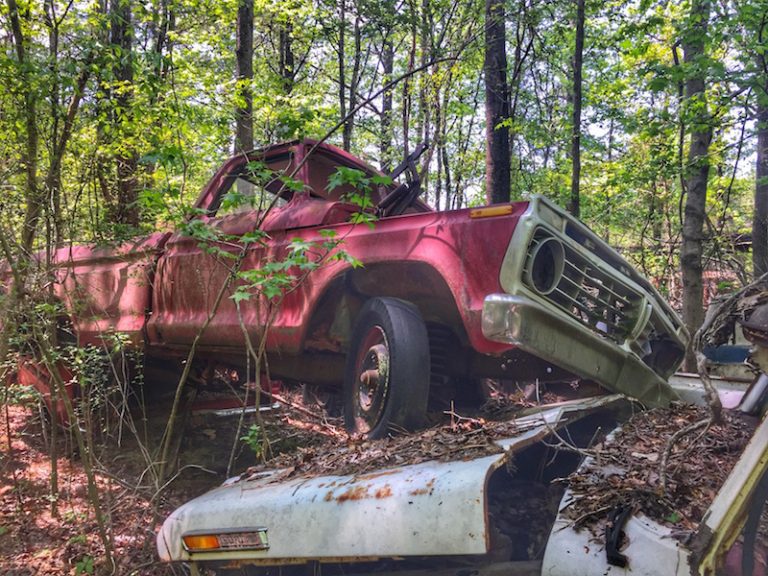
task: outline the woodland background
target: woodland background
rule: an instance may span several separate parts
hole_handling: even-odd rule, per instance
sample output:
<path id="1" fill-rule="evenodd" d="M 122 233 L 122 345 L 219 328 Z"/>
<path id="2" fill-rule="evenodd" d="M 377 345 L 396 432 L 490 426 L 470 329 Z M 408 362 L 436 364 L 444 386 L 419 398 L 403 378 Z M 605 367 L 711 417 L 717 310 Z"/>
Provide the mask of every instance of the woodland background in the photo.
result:
<path id="1" fill-rule="evenodd" d="M 683 316 L 692 334 L 702 322 L 705 305 L 714 294 L 728 292 L 768 272 L 768 0 L 4 0 L 0 3 L 0 258 L 12 264 L 12 288 L 0 300 L 4 330 L 0 336 L 1 377 L 14 364 L 3 362 L 22 338 L 37 336 L 34 317 L 56 315 L 38 304 L 49 283 L 30 283 L 34 253 L 67 242 L 113 242 L 180 223 L 203 185 L 224 158 L 241 150 L 308 136 L 327 139 L 387 171 L 423 141 L 432 145 L 419 162 L 425 200 L 440 211 L 543 194 L 574 213 L 648 275 Z M 97 540 L 108 567 L 121 555 L 110 519 L 112 491 L 93 467 L 98 462 L 94 430 L 75 434 L 80 454 L 89 454 L 82 480 L 92 513 L 89 538 Z M 56 483 L 58 461 L 55 426 L 45 441 L 51 518 L 63 526 L 56 502 L 63 497 Z M 60 553 L 73 571 L 93 573 L 95 552 L 68 549 Z M 4 439 L 11 457 L 15 450 L 10 422 L 24 422 L 20 414 L 6 411 Z M 24 518 L 0 524 L 0 552 L 3 533 L 28 534 Z M 151 494 L 165 487 L 164 473 L 155 476 Z M 23 493 L 16 477 L 8 484 L 16 495 Z M 9 505 L 23 511 L 22 496 Z M 28 557 L 16 554 L 20 568 Z M 32 315 L 26 301 L 36 302 Z"/>
<path id="2" fill-rule="evenodd" d="M 177 0 L 5 1 L 0 7 L 0 184 L 2 188 L 0 230 L 5 258 L 23 262 L 36 249 L 59 242 L 106 241 L 173 225 L 223 158 L 237 150 L 302 137 L 329 137 L 331 141 L 387 170 L 423 140 L 433 145 L 421 163 L 427 201 L 439 210 L 541 193 L 566 206 L 638 265 L 681 310 L 692 332 L 702 321 L 703 276 L 709 292 L 728 288 L 767 271 L 768 71 L 766 56 L 767 7 L 765 0 L 614 1 L 570 0 L 248 0 L 234 1 Z"/>

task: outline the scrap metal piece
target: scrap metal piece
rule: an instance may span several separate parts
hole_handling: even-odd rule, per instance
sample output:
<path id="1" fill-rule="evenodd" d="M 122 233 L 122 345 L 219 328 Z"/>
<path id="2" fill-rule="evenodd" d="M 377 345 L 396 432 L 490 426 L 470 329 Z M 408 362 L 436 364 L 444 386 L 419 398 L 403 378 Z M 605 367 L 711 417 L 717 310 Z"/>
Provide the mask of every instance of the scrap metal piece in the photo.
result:
<path id="1" fill-rule="evenodd" d="M 486 554 L 490 546 L 490 529 L 487 507 L 488 480 L 492 473 L 506 464 L 513 454 L 546 438 L 555 430 L 592 412 L 625 403 L 624 396 L 612 395 L 563 403 L 517 419 L 516 436 L 496 441 L 501 453 L 470 460 L 443 462 L 431 461 L 363 474 L 314 477 L 293 477 L 280 470 L 257 473 L 249 477 L 231 479 L 222 486 L 182 506 L 166 520 L 157 537 L 159 556 L 166 561 L 215 561 L 243 560 L 255 564 L 285 564 L 310 561 L 361 561 L 389 557 Z M 260 550 L 213 549 L 193 552 L 183 546 L 183 536 L 237 533 L 241 538 L 253 525 L 269 532 L 269 548 Z"/>

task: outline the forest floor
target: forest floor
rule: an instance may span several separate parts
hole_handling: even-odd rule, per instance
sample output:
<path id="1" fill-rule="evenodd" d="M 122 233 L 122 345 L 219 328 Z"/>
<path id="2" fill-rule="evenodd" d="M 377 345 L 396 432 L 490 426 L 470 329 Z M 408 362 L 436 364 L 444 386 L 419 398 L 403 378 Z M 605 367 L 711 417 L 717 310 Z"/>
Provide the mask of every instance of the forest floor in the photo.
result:
<path id="1" fill-rule="evenodd" d="M 88 497 L 88 482 L 79 458 L 62 456 L 57 460 L 59 493 L 55 501 L 51 496 L 51 458 L 39 417 L 30 406 L 6 405 L 2 418 L 0 466 L 0 565 L 5 576 L 94 574 L 103 572 L 104 547 L 99 536 L 98 524 Z M 147 490 L 134 488 L 103 471 L 97 475 L 98 492 L 106 515 L 107 529 L 112 537 L 117 570 L 116 574 L 137 574 L 156 575 L 173 573 L 155 562 L 154 535 L 160 520 L 173 506 L 185 497 L 180 493 L 163 499 L 155 511 Z"/>
<path id="2" fill-rule="evenodd" d="M 93 441 L 96 481 L 105 528 L 113 548 L 114 570 L 105 560 L 105 549 L 89 494 L 87 476 L 72 435 L 59 431 L 57 442 L 58 497 L 51 497 L 51 450 L 50 425 L 43 421 L 41 407 L 36 399 L 28 397 L 19 402 L 0 403 L 0 575 L 5 576 L 35 576 L 106 575 L 167 576 L 187 573 L 180 568 L 161 563 L 157 558 L 155 536 L 163 520 L 176 507 L 218 485 L 229 476 L 263 461 L 240 437 L 246 436 L 256 416 L 248 415 L 238 430 L 238 415 L 221 417 L 209 412 L 192 413 L 187 416 L 178 458 L 178 472 L 162 487 L 152 480 L 152 468 L 147 462 L 158 450 L 148 438 L 160 439 L 165 425 L 168 410 L 155 410 L 136 422 L 141 431 L 134 434 L 125 425 L 118 430 L 116 423 L 99 423 L 110 432 Z M 270 443 L 269 453 L 276 462 L 300 446 L 307 449 L 319 444 L 331 447 L 346 435 L 339 419 L 316 416 L 301 404 L 301 394 L 293 394 L 289 399 L 297 409 L 267 407 L 262 419 Z M 232 466 L 228 466 L 232 451 Z"/>
<path id="3" fill-rule="evenodd" d="M 155 535 L 162 521 L 175 507 L 215 486 L 234 473 L 267 467 L 284 469 L 287 476 L 361 473 L 378 468 L 406 465 L 426 460 L 468 459 L 501 451 L 493 439 L 515 435 L 514 425 L 504 420 L 446 414 L 442 421 L 422 432 L 373 441 L 347 436 L 340 420 L 327 417 L 314 407 L 308 410 L 299 397 L 264 413 L 263 424 L 270 442 L 270 457 L 265 464 L 235 434 L 245 436 L 254 419 L 250 416 L 238 433 L 235 419 L 224 420 L 211 414 L 192 414 L 187 422 L 178 464 L 181 471 L 161 490 L 152 486 L 140 445 L 124 432 L 118 443 L 113 435 L 93 448 L 97 464 L 96 479 L 105 528 L 110 537 L 116 569 L 106 566 L 104 547 L 89 496 L 87 478 L 70 436 L 58 435 L 58 498 L 51 498 L 51 440 L 36 403 L 5 404 L 0 415 L 0 573 L 9 576 L 104 574 L 162 576 L 183 573 L 181 569 L 159 563 L 155 551 Z M 713 427 L 698 446 L 682 445 L 673 459 L 666 498 L 658 498 L 658 459 L 669 437 L 682 427 L 706 416 L 702 410 L 691 406 L 637 413 L 624 427 L 614 444 L 600 448 L 603 460 L 624 471 L 614 474 L 576 473 L 570 478 L 571 486 L 584 497 L 572 511 L 586 527 L 602 511 L 626 502 L 663 522 L 690 532 L 694 528 L 748 441 L 755 424 L 730 415 L 726 425 Z"/>

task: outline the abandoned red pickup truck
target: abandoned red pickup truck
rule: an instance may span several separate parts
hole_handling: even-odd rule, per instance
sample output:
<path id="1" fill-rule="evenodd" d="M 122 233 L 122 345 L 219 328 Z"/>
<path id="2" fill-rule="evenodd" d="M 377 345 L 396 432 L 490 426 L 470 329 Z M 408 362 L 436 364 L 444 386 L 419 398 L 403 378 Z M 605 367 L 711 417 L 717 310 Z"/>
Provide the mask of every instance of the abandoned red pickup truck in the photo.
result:
<path id="1" fill-rule="evenodd" d="M 346 425 L 352 431 L 380 437 L 393 427 L 418 428 L 425 413 L 430 392 L 452 395 L 484 377 L 512 380 L 585 378 L 655 405 L 670 400 L 669 388 L 662 384 L 682 359 L 688 335 L 678 318 L 650 284 L 588 228 L 543 197 L 490 207 L 435 212 L 418 199 L 418 182 L 384 186 L 370 192 L 378 218 L 373 227 L 350 222 L 361 207 L 346 201 L 349 185 L 329 190 L 329 179 L 339 167 L 358 169 L 370 177 L 380 172 L 334 146 L 305 140 L 273 146 L 229 159 L 216 173 L 195 202 L 199 221 L 233 237 L 251 232 L 260 220 L 269 242 L 250 244 L 241 265 L 244 271 L 283 258 L 292 240 L 321 241 L 323 230 L 334 229 L 346 252 L 364 264 L 360 268 L 340 259 L 321 266 L 284 297 L 265 336 L 270 374 L 285 381 L 337 386 L 342 381 Z M 230 269 L 227 259 L 201 247 L 199 239 L 180 233 L 157 233 L 115 248 L 75 246 L 56 251 L 57 289 L 79 344 L 100 344 L 105 334 L 118 331 L 143 348 L 147 358 L 169 363 L 182 359 L 206 321 Z M 245 339 L 234 300 L 225 297 L 200 339 L 197 360 L 235 366 L 245 364 Z M 243 185 L 272 200 L 268 214 L 258 210 L 227 212 L 220 208 L 228 193 Z M 242 322 L 254 339 L 263 334 L 269 311 L 262 298 L 241 304 Z M 302 186 L 282 187 L 276 177 L 262 187 L 251 178 L 253 161 L 278 174 L 291 174 Z M 243 246 L 224 240 L 216 248 L 236 254 Z"/>

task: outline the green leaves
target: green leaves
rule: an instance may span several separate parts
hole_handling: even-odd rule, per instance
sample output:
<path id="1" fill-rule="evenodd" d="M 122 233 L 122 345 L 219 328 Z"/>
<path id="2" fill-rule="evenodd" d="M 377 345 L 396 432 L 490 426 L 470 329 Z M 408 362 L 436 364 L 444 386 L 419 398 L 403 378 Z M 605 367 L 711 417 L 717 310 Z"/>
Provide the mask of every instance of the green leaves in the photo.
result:
<path id="1" fill-rule="evenodd" d="M 392 179 L 387 176 L 378 174 L 369 175 L 358 169 L 338 166 L 329 178 L 327 188 L 329 192 L 343 188 L 341 199 L 346 202 L 353 204 L 360 210 L 349 219 L 354 224 L 365 224 L 372 228 L 376 219 L 371 193 L 373 186 L 379 186 L 386 187 L 392 185 Z"/>
<path id="2" fill-rule="evenodd" d="M 354 267 L 362 266 L 361 262 L 341 248 L 342 240 L 338 238 L 335 230 L 326 229 L 319 231 L 320 241 L 299 237 L 292 238 L 285 246 L 280 258 L 270 258 L 259 261 L 257 268 L 241 270 L 237 273 L 238 284 L 231 298 L 238 304 L 262 296 L 269 301 L 279 301 L 288 293 L 297 288 L 307 279 L 308 275 L 324 266 L 329 266 L 336 262 L 345 263 Z M 255 241 L 267 246 L 263 237 L 262 237 Z"/>
<path id="3" fill-rule="evenodd" d="M 328 184 L 327 189 L 329 192 L 344 185 L 350 185 L 356 188 L 365 188 L 369 186 L 370 180 L 362 170 L 342 166 L 338 166 L 328 179 Z"/>

